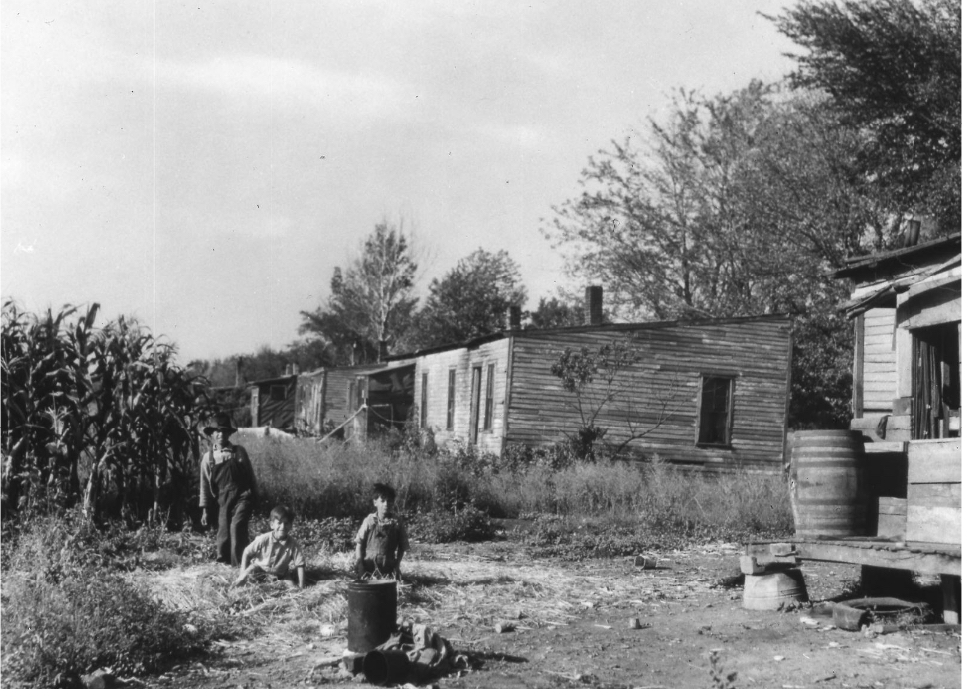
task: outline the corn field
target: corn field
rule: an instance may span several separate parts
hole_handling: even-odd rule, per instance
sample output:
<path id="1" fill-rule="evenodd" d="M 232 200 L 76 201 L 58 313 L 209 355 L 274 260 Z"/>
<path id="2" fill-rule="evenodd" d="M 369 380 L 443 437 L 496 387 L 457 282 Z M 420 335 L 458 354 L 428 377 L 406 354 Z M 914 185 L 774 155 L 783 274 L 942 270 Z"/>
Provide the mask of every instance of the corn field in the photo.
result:
<path id="1" fill-rule="evenodd" d="M 175 365 L 173 345 L 161 342 L 134 321 L 122 318 L 95 329 L 98 304 L 83 309 L 66 305 L 58 314 L 50 310 L 38 315 L 22 311 L 13 301 L 6 301 L 2 310 L 2 507 L 5 518 L 37 510 L 56 510 L 82 505 L 87 517 L 124 516 L 146 519 L 176 519 L 190 503 L 198 450 L 197 425 L 201 414 L 207 413 L 206 381 Z"/>

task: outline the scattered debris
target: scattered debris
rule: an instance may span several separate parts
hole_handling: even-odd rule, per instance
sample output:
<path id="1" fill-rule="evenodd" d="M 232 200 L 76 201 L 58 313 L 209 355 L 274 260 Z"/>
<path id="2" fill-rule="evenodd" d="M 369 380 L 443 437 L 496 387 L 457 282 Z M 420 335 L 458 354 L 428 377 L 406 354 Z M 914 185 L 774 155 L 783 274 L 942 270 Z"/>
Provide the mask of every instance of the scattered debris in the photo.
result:
<path id="1" fill-rule="evenodd" d="M 505 621 L 494 624 L 494 631 L 499 634 L 501 634 L 513 631 L 517 628 L 514 623 L 509 621 Z"/>
<path id="2" fill-rule="evenodd" d="M 88 675 L 81 676 L 81 680 L 85 689 L 110 689 L 116 685 L 116 679 L 111 669 L 98 669 Z"/>

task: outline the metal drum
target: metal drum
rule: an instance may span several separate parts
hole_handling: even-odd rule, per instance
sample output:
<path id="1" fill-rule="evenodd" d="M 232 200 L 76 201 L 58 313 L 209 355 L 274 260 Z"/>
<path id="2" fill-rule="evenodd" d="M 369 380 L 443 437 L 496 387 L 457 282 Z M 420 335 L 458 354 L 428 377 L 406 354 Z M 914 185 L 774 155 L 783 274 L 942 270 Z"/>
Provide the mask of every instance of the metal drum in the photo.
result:
<path id="1" fill-rule="evenodd" d="M 397 586 L 395 580 L 371 580 L 369 581 L 353 581 L 348 584 L 347 600 L 348 606 L 348 650 L 355 653 L 367 653 L 386 641 L 395 630 L 397 615 Z"/>

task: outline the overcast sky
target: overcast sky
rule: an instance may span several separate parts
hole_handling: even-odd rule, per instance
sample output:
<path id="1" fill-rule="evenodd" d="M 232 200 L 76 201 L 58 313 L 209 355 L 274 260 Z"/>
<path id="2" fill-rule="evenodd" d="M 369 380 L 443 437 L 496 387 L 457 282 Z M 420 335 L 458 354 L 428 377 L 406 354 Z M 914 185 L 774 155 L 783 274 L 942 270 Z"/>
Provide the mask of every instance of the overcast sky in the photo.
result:
<path id="1" fill-rule="evenodd" d="M 129 313 L 178 345 L 182 361 L 249 353 L 265 344 L 280 349 L 296 339 L 300 314 L 326 300 L 333 267 L 346 264 L 378 220 L 403 218 L 427 253 L 420 291 L 477 247 L 508 251 L 520 266 L 530 297 L 528 307 L 566 285 L 559 258 L 539 232 L 554 206 L 573 196 L 588 156 L 665 112 L 673 88 L 700 89 L 710 95 L 744 86 L 753 78 L 777 80 L 792 67 L 783 53 L 793 48 L 758 12 L 779 13 L 783 0 L 635 0 L 587 2 L 286 0 L 238 2 L 4 0 L 0 5 L 0 271 L 2 294 L 33 310 L 99 301 L 107 319 Z"/>

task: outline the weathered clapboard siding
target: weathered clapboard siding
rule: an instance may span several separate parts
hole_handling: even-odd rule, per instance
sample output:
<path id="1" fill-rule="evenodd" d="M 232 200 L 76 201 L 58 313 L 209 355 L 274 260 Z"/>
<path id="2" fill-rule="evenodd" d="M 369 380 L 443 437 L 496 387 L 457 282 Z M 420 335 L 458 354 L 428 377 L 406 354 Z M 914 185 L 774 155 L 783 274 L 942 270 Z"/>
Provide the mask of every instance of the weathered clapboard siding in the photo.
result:
<path id="1" fill-rule="evenodd" d="M 321 423 L 326 426 L 332 425 L 337 426 L 343 423 L 354 414 L 357 409 L 357 400 L 349 400 L 348 395 L 352 383 L 356 383 L 358 376 L 362 376 L 385 367 L 384 363 L 358 366 L 339 368 L 331 368 L 326 370 L 324 409 L 324 418 Z"/>
<path id="2" fill-rule="evenodd" d="M 892 399 L 897 398 L 895 340 L 896 308 L 873 308 L 864 313 L 864 350 L 861 372 L 861 382 L 863 394 L 863 409 L 865 413 L 892 412 Z"/>
<path id="3" fill-rule="evenodd" d="M 325 369 L 298 374 L 295 413 L 295 429 L 300 433 L 312 435 L 321 435 L 323 427 L 324 407 Z"/>
<path id="4" fill-rule="evenodd" d="M 552 444 L 575 432 L 581 423 L 576 397 L 563 391 L 559 380 L 550 373 L 550 366 L 566 348 L 592 350 L 630 334 L 640 357 L 637 363 L 623 372 L 616 383 L 625 390 L 602 410 L 594 424 L 608 429 L 606 440 L 616 444 L 629 437 L 629 426 L 650 429 L 644 438 L 631 442 L 631 447 L 642 454 L 678 462 L 780 466 L 785 428 L 791 323 L 784 317 L 762 317 L 754 319 L 668 324 L 652 324 L 573 331 L 557 330 L 514 333 L 506 441 L 538 446 Z M 734 380 L 732 447 L 696 447 L 699 417 L 698 405 L 702 375 L 732 376 Z"/>
<path id="5" fill-rule="evenodd" d="M 422 383 L 427 373 L 427 413 L 423 424 L 431 429 L 437 442 L 444 445 L 456 439 L 468 442 L 473 409 L 472 382 L 473 368 L 480 367 L 480 390 L 477 398 L 480 406 L 477 412 L 477 450 L 484 452 L 500 453 L 502 446 L 508 351 L 511 341 L 507 337 L 470 347 L 464 347 L 423 355 L 417 359 L 414 401 L 420 406 L 422 398 Z M 492 420 L 490 429 L 484 429 L 484 406 L 490 364 L 494 364 Z M 449 371 L 455 370 L 455 411 L 452 429 L 447 427 Z"/>

